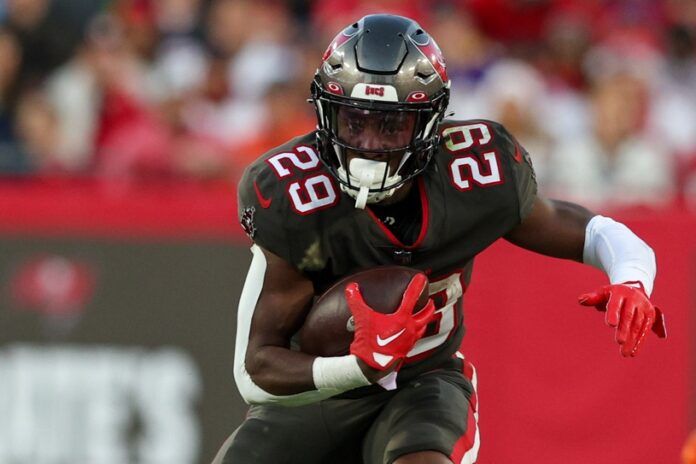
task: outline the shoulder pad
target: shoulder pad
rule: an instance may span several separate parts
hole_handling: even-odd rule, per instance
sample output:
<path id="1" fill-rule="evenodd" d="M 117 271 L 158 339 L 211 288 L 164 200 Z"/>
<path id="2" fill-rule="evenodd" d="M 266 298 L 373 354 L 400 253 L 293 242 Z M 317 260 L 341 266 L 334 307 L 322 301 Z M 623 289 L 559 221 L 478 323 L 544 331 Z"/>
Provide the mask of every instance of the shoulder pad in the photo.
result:
<path id="1" fill-rule="evenodd" d="M 505 127 L 498 122 L 482 119 L 473 120 L 444 120 L 440 127 L 441 141 L 439 163 L 444 164 L 449 173 L 454 187 L 465 192 L 475 185 L 482 187 L 497 186 L 501 185 L 514 193 L 514 201 L 519 205 L 519 218 L 524 218 L 530 211 L 536 195 L 536 179 L 529 155 Z"/>
<path id="2" fill-rule="evenodd" d="M 314 133 L 310 133 L 292 140 L 268 152 L 259 158 L 246 169 L 238 187 L 238 211 L 240 222 L 249 236 L 261 246 L 283 257 L 289 249 L 287 242 L 288 228 L 303 224 L 302 217 L 310 215 L 334 205 L 339 201 L 340 191 L 333 178 L 321 161 L 315 144 Z"/>

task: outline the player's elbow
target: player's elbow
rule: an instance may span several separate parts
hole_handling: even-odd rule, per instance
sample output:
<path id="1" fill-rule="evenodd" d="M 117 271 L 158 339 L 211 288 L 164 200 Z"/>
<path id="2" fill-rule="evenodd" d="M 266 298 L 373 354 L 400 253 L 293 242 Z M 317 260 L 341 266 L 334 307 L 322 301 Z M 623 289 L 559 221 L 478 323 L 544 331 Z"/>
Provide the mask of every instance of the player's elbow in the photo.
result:
<path id="1" fill-rule="evenodd" d="M 313 391 L 296 394 L 286 394 L 274 393 L 260 385 L 256 381 L 249 373 L 246 369 L 244 363 L 235 366 L 235 379 L 239 392 L 246 403 L 252 405 L 275 404 L 285 406 L 298 406 L 315 402 L 330 396 L 317 391 Z"/>
<path id="2" fill-rule="evenodd" d="M 270 395 L 261 389 L 256 386 L 252 384 L 245 386 L 238 384 L 239 391 L 243 399 L 247 404 L 252 405 L 261 405 L 273 403 L 277 402 L 274 397 Z"/>
<path id="3" fill-rule="evenodd" d="M 240 394 L 245 402 L 249 404 L 266 404 L 275 402 L 275 396 L 267 392 L 258 385 L 254 379 L 253 375 L 247 370 L 245 363 L 241 363 L 235 366 L 234 375 L 235 381 Z"/>
<path id="4" fill-rule="evenodd" d="M 246 355 L 239 353 L 235 353 L 234 368 L 234 378 L 240 394 L 246 403 L 251 404 L 264 404 L 273 402 L 274 396 L 263 388 L 263 364 L 259 358 L 248 351 Z"/>
<path id="5" fill-rule="evenodd" d="M 273 390 L 273 367 L 264 354 L 262 349 L 248 352 L 244 362 L 246 371 L 254 383 L 265 390 L 274 393 Z"/>

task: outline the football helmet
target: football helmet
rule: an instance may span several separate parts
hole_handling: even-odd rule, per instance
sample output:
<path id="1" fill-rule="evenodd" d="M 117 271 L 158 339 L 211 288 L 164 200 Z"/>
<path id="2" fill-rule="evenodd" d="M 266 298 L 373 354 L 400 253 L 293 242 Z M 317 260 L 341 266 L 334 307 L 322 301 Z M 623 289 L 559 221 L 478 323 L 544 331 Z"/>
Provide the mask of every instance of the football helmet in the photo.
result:
<path id="1" fill-rule="evenodd" d="M 364 17 L 338 34 L 326 50 L 311 86 L 311 98 L 318 118 L 317 137 L 321 159 L 340 184 L 342 190 L 355 199 L 357 208 L 364 208 L 367 203 L 375 203 L 389 197 L 401 186 L 424 170 L 435 152 L 439 141 L 438 126 L 444 116 L 449 100 L 450 83 L 441 51 L 433 39 L 413 20 L 396 15 L 378 14 Z"/>

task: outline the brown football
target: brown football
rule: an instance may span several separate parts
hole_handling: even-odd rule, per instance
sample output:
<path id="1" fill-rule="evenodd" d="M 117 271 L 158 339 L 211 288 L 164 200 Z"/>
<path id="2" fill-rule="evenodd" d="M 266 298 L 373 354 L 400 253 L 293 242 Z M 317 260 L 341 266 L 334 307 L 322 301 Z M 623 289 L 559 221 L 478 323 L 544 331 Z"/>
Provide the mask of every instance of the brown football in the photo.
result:
<path id="1" fill-rule="evenodd" d="M 383 313 L 392 313 L 398 308 L 405 290 L 412 278 L 422 272 L 410 268 L 398 266 L 383 266 L 355 273 L 340 280 L 319 297 L 310 310 L 298 335 L 298 339 L 301 351 L 309 354 L 328 357 L 348 354 L 350 345 L 353 339 L 353 330 L 351 314 L 346 301 L 344 291 L 348 283 L 356 281 L 367 304 L 376 311 Z M 427 285 L 416 305 L 415 313 L 426 305 L 428 297 Z"/>

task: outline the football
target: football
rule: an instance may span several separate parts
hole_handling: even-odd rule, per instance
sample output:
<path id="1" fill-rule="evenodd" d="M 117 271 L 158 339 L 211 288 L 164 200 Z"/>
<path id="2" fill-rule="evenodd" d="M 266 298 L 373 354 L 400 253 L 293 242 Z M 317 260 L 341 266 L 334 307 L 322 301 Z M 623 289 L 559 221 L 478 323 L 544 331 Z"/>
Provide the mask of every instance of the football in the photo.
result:
<path id="1" fill-rule="evenodd" d="M 298 334 L 300 350 L 309 354 L 325 357 L 347 355 L 353 338 L 353 321 L 344 295 L 345 287 L 351 282 L 357 282 L 366 303 L 377 312 L 384 313 L 392 313 L 398 308 L 405 290 L 411 279 L 422 271 L 400 266 L 384 266 L 366 270 L 347 276 L 336 283 L 318 298 L 310 310 Z M 415 313 L 423 308 L 428 300 L 427 285 L 417 301 Z"/>

